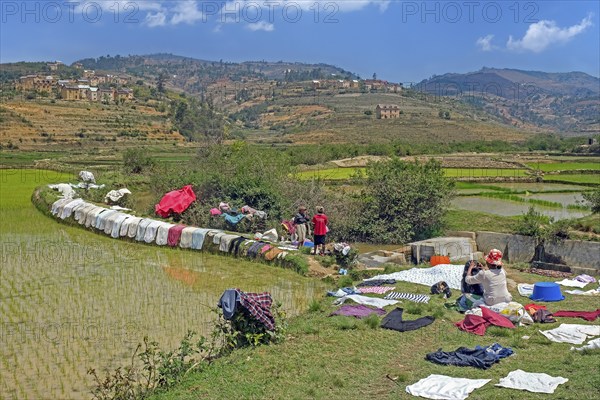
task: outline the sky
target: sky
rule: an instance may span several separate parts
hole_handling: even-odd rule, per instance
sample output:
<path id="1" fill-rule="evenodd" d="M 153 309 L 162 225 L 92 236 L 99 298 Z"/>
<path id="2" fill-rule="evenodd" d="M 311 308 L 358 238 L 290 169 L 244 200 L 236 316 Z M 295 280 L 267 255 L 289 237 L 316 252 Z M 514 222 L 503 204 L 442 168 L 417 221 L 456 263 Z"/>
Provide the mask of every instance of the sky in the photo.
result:
<path id="1" fill-rule="evenodd" d="M 510 68 L 551 72 L 581 71 L 597 77 L 600 73 L 600 1 L 482 1 L 302 0 L 135 0 L 22 1 L 0 0 L 0 62 L 59 60 L 68 64 L 80 59 L 110 55 L 133 55 L 168 53 L 207 60 L 238 62 L 262 60 L 333 64 L 366 78 L 374 76 L 393 82 L 417 82 L 435 75 L 476 71 L 483 67 Z"/>

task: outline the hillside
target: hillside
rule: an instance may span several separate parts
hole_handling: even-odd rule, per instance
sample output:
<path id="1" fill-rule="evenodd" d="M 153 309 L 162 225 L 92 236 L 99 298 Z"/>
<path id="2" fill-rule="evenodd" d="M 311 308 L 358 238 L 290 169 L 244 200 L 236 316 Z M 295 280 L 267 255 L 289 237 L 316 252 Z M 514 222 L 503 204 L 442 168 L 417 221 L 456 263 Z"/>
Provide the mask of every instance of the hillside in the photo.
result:
<path id="1" fill-rule="evenodd" d="M 450 73 L 430 78 L 419 83 L 415 88 L 419 91 L 437 96 L 456 98 L 480 108 L 502 119 L 504 123 L 519 127 L 535 126 L 564 134 L 591 134 L 600 132 L 600 79 L 580 72 L 560 73 L 552 73 L 506 69 L 483 68 L 479 71 L 465 74 Z"/>
<path id="2" fill-rule="evenodd" d="M 273 80 L 288 81 L 305 81 L 311 79 L 321 79 L 333 76 L 344 78 L 355 78 L 354 74 L 337 67 L 326 64 L 312 64 L 296 62 L 284 62 L 252 61 L 237 63 L 222 61 L 209 61 L 167 54 L 155 54 L 140 56 L 88 58 L 78 61 L 87 69 L 125 73 L 138 78 L 156 79 L 163 74 L 171 88 L 180 90 L 192 94 L 205 94 L 209 86 L 219 82 L 240 82 Z"/>

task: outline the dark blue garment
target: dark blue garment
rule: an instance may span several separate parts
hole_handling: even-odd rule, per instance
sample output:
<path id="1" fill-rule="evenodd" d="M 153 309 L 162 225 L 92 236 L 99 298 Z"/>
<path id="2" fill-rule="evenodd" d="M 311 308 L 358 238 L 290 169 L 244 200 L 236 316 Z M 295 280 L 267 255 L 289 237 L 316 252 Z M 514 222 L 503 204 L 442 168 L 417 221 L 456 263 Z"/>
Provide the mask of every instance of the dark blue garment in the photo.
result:
<path id="1" fill-rule="evenodd" d="M 226 320 L 230 320 L 234 315 L 238 306 L 240 303 L 240 293 L 235 289 L 226 289 L 219 300 L 218 305 L 223 311 L 223 315 Z"/>
<path id="2" fill-rule="evenodd" d="M 439 364 L 445 365 L 466 366 L 470 366 L 482 369 L 488 369 L 494 364 L 498 362 L 503 358 L 507 357 L 513 354 L 512 348 L 506 348 L 496 343 L 492 345 L 487 347 L 477 346 L 473 349 L 461 347 L 452 352 L 444 352 L 440 349 L 436 352 L 427 354 L 425 358 L 429 361 Z"/>

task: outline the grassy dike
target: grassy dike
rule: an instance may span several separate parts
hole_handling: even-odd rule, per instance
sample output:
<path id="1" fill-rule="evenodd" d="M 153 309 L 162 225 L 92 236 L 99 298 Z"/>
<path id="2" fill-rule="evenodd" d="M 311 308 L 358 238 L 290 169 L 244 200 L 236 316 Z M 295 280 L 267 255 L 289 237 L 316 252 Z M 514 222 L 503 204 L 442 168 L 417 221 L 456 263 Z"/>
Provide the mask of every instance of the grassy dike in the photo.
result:
<path id="1" fill-rule="evenodd" d="M 513 330 L 491 327 L 483 337 L 460 331 L 452 324 L 462 319 L 463 315 L 445 308 L 443 298 L 433 297 L 428 305 L 419 305 L 405 301 L 397 305 L 404 308 L 405 319 L 410 320 L 427 315 L 437 317 L 433 324 L 416 331 L 402 333 L 379 328 L 380 318 L 371 317 L 363 321 L 345 317 L 327 317 L 335 309 L 332 298 L 316 299 L 308 312 L 290 321 L 288 338 L 284 343 L 267 347 L 239 350 L 225 358 L 217 360 L 201 373 L 191 374 L 173 389 L 151 396 L 153 400 L 180 399 L 359 399 L 372 398 L 383 399 L 414 398 L 405 392 L 405 387 L 431 374 L 441 374 L 456 377 L 493 379 L 490 383 L 469 396 L 474 399 L 547 399 L 546 395 L 495 387 L 499 379 L 516 369 L 565 377 L 570 381 L 558 387 L 552 399 L 595 399 L 600 382 L 600 351 L 578 352 L 570 351 L 571 344 L 551 342 L 537 331 L 555 328 L 562 323 L 592 324 L 580 319 L 562 318 L 556 323 L 517 328 Z M 423 359 L 427 353 L 441 349 L 451 351 L 461 346 L 490 345 L 495 342 L 514 348 L 515 354 L 486 371 L 468 367 L 440 366 Z M 598 300 L 566 294 L 566 299 L 558 303 L 545 303 L 550 311 L 567 310 L 592 310 L 598 307 Z M 510 278 L 516 282 L 535 282 L 549 279 L 521 272 L 509 265 L 507 271 Z M 426 294 L 428 287 L 398 281 L 395 290 Z M 529 299 L 519 296 L 513 285 L 510 290 L 515 300 L 523 304 L 530 303 Z M 455 290 L 451 300 L 458 296 Z"/>

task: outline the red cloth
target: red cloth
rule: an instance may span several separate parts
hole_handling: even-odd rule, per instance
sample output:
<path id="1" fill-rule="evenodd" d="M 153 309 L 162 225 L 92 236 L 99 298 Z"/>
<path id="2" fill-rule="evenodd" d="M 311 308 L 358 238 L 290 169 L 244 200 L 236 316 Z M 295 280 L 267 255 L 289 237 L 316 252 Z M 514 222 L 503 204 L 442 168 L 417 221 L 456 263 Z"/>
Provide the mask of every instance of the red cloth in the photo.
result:
<path id="1" fill-rule="evenodd" d="M 539 305 L 532 303 L 524 306 L 525 310 L 531 315 L 535 314 L 536 311 L 541 310 L 547 310 L 546 306 L 542 305 Z"/>
<path id="2" fill-rule="evenodd" d="M 482 314 L 481 318 L 480 316 L 470 314 L 465 316 L 464 320 L 455 324 L 459 329 L 482 336 L 484 335 L 488 326 L 493 325 L 513 329 L 514 327 L 513 323 L 507 318 L 485 307 L 481 307 Z"/>
<path id="3" fill-rule="evenodd" d="M 322 236 L 327 234 L 327 230 L 326 225 L 327 227 L 328 220 L 327 216 L 324 214 L 317 214 L 312 217 L 312 222 L 314 225 L 314 229 L 313 233 L 318 236 Z"/>
<path id="4" fill-rule="evenodd" d="M 171 227 L 168 232 L 168 236 L 167 241 L 168 246 L 174 247 L 178 246 L 183 229 L 187 226 L 183 225 L 177 225 L 172 227 Z"/>
<path id="5" fill-rule="evenodd" d="M 167 218 L 171 213 L 175 213 L 179 214 L 186 210 L 196 199 L 196 196 L 192 189 L 192 185 L 187 185 L 181 189 L 169 192 L 165 194 L 159 203 L 155 207 L 155 212 L 163 218 Z"/>
<path id="6" fill-rule="evenodd" d="M 552 314 L 556 317 L 570 317 L 575 318 L 577 317 L 582 318 L 588 321 L 593 321 L 600 316 L 600 309 L 595 310 L 597 311 L 586 312 L 582 311 L 559 311 Z"/>

